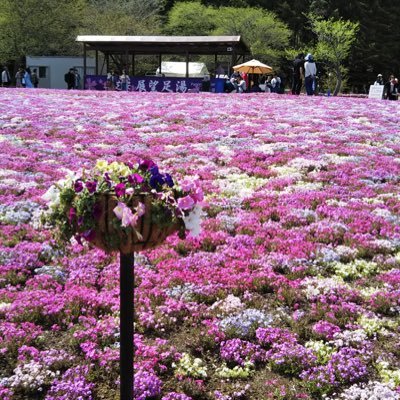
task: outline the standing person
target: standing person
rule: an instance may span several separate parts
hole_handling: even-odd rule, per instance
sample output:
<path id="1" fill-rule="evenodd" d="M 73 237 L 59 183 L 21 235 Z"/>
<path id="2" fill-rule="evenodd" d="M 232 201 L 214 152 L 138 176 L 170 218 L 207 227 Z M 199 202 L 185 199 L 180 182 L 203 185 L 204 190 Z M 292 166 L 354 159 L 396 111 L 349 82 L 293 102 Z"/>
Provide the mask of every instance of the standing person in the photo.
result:
<path id="1" fill-rule="evenodd" d="M 75 67 L 74 71 L 75 77 L 75 84 L 74 88 L 76 89 L 80 89 L 81 79 L 81 77 L 77 69 Z"/>
<path id="2" fill-rule="evenodd" d="M 33 69 L 33 71 L 31 75 L 31 80 L 34 87 L 34 88 L 38 88 L 39 80 L 38 74 L 37 73 L 37 69 Z"/>
<path id="3" fill-rule="evenodd" d="M 309 52 L 305 58 L 304 70 L 305 80 L 305 84 L 307 95 L 313 95 L 315 90 L 315 83 L 317 71 L 316 65 L 313 59 L 313 57 Z"/>
<path id="4" fill-rule="evenodd" d="M 24 72 L 23 68 L 19 67 L 17 71 L 15 77 L 16 82 L 16 86 L 17 88 L 21 88 L 25 86 Z"/>
<path id="5" fill-rule="evenodd" d="M 377 77 L 376 81 L 374 83 L 375 86 L 380 85 L 384 85 L 383 77 L 382 74 L 378 74 Z"/>
<path id="6" fill-rule="evenodd" d="M 1 77 L 1 81 L 2 87 L 9 87 L 11 83 L 11 77 L 9 72 L 7 66 L 4 66 Z"/>
<path id="7" fill-rule="evenodd" d="M 304 55 L 303 53 L 299 53 L 293 62 L 293 75 L 292 90 L 292 94 L 295 95 L 299 95 L 301 91 L 303 81 L 304 77 Z"/>
<path id="8" fill-rule="evenodd" d="M 34 87 L 32 82 L 31 79 L 31 71 L 29 67 L 27 68 L 26 69 L 24 75 L 25 87 L 28 88 L 32 88 Z"/>
<path id="9" fill-rule="evenodd" d="M 122 75 L 120 76 L 121 86 L 121 90 L 123 91 L 127 91 L 128 89 L 128 85 L 130 82 L 129 76 L 126 73 L 125 68 L 122 72 Z"/>
<path id="10" fill-rule="evenodd" d="M 68 72 L 64 75 L 64 80 L 67 84 L 67 88 L 68 90 L 76 88 L 75 87 L 75 76 L 74 69 L 72 68 L 70 68 Z"/>
<path id="11" fill-rule="evenodd" d="M 398 83 L 394 76 L 395 75 L 390 75 L 389 80 L 384 86 L 384 99 L 393 100 L 397 100 L 398 98 L 399 91 L 398 90 Z"/>

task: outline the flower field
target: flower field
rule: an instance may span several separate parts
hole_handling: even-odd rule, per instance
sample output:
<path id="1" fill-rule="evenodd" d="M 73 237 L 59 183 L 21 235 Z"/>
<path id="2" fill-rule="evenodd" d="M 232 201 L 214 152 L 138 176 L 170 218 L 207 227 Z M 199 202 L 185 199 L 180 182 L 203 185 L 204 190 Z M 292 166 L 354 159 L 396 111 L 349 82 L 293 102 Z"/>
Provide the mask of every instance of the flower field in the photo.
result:
<path id="1" fill-rule="evenodd" d="M 92 167 L 99 160 L 126 162 L 150 158 L 175 177 L 196 176 L 205 195 L 200 236 L 181 239 L 175 234 L 158 248 L 135 255 L 135 379 L 134 398 L 138 400 L 400 399 L 400 108 L 399 103 L 365 99 L 254 94 L 250 95 L 133 93 L 0 89 L 0 303 L 0 399 L 90 400 L 119 398 L 119 258 L 74 241 L 66 246 L 55 241 L 50 228 L 41 222 L 40 214 L 46 209 L 45 192 L 68 172 Z"/>

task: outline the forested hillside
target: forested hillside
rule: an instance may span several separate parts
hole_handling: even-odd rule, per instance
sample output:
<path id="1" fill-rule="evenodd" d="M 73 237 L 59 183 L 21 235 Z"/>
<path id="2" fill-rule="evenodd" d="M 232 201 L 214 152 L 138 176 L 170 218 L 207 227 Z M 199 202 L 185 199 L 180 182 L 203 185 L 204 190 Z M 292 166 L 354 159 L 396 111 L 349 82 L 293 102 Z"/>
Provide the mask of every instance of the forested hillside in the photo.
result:
<path id="1" fill-rule="evenodd" d="M 67 55 L 80 54 L 82 49 L 73 41 L 78 34 L 117 34 L 128 35 L 179 34 L 183 35 L 206 34 L 240 34 L 249 42 L 253 55 L 274 66 L 276 70 L 287 71 L 294 53 L 300 50 L 311 51 L 316 47 L 317 38 L 310 28 L 309 14 L 359 23 L 359 28 L 349 56 L 343 64 L 347 71 L 347 87 L 352 88 L 370 84 L 380 72 L 386 77 L 391 73 L 397 75 L 400 68 L 400 32 L 398 28 L 399 10 L 397 0 L 295 0 L 291 1 L 271 0 L 205 0 L 201 2 L 185 2 L 172 0 L 67 0 L 60 2 L 53 0 L 21 0 L 17 8 L 13 0 L 3 0 L 0 12 L 0 63 L 20 63 L 25 55 Z"/>

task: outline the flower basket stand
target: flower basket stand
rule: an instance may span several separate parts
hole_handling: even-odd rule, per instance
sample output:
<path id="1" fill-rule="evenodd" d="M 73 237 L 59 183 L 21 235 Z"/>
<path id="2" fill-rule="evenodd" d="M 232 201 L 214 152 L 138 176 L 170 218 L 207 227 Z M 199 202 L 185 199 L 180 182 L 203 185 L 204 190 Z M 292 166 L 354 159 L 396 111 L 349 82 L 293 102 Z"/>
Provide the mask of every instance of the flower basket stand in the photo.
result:
<path id="1" fill-rule="evenodd" d="M 109 253 L 119 251 L 120 255 L 120 400 L 133 400 L 134 353 L 134 252 L 157 247 L 170 235 L 179 230 L 180 224 L 171 225 L 166 227 L 160 227 L 152 222 L 152 212 L 151 199 L 145 196 L 137 196 L 132 206 L 136 206 L 139 201 L 145 204 L 146 212 L 138 221 L 135 230 L 126 231 L 121 229 L 117 229 L 113 223 L 114 217 L 113 210 L 118 202 L 114 196 L 103 196 L 101 203 L 101 214 L 96 227 L 96 235 L 91 243 Z M 112 238 L 117 238 L 118 247 L 114 247 Z"/>

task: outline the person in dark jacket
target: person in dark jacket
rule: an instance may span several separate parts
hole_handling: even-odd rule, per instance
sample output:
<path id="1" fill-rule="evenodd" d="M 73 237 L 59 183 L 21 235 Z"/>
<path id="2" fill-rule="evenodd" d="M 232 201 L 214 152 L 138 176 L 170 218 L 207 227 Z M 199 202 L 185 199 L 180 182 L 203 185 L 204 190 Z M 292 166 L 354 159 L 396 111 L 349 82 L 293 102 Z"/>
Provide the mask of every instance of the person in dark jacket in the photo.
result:
<path id="1" fill-rule="evenodd" d="M 384 99 L 393 100 L 398 100 L 398 94 L 399 96 L 398 87 L 398 83 L 397 79 L 395 79 L 394 75 L 390 75 L 389 81 L 384 85 Z"/>
<path id="2" fill-rule="evenodd" d="M 293 62 L 293 75 L 292 90 L 292 94 L 295 95 L 299 95 L 301 91 L 304 75 L 304 55 L 305 54 L 302 53 L 298 54 Z"/>
<path id="3" fill-rule="evenodd" d="M 67 72 L 64 76 L 64 80 L 67 84 L 67 88 L 70 90 L 75 88 L 75 81 L 76 77 L 75 76 L 74 69 L 70 67 L 69 72 Z"/>

